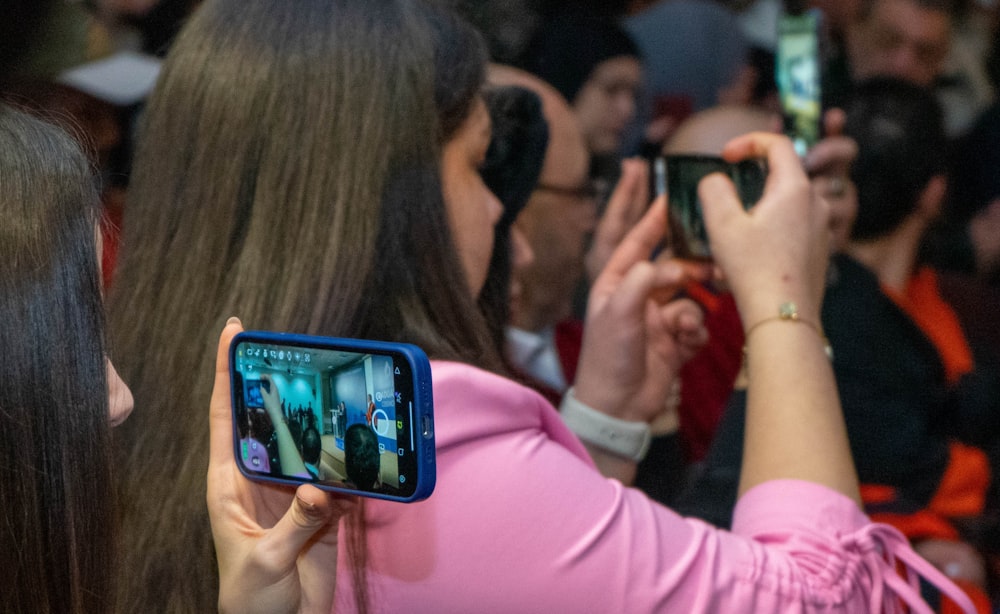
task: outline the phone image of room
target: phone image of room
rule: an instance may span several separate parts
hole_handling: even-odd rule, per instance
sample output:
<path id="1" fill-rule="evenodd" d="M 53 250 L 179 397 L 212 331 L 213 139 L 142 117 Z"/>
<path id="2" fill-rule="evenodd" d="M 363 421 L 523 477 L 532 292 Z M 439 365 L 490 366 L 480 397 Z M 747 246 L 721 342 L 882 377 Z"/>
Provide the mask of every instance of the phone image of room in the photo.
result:
<path id="1" fill-rule="evenodd" d="M 242 366 L 246 404 L 252 418 L 255 405 L 263 406 L 260 390 L 262 374 L 277 388 L 283 414 L 309 476 L 291 475 L 287 477 L 304 478 L 365 490 L 391 491 L 399 486 L 396 399 L 392 357 L 331 350 L 268 347 L 259 357 L 254 350 Z M 286 475 L 275 452 L 268 463 L 271 475 Z M 260 469 L 264 464 L 253 458 L 251 449 L 245 449 L 244 461 L 248 468 Z M 270 434 L 255 432 L 257 442 Z M 377 467 L 374 480 L 364 477 L 372 474 L 372 467 Z M 369 433 L 358 433 L 357 425 L 363 426 Z"/>

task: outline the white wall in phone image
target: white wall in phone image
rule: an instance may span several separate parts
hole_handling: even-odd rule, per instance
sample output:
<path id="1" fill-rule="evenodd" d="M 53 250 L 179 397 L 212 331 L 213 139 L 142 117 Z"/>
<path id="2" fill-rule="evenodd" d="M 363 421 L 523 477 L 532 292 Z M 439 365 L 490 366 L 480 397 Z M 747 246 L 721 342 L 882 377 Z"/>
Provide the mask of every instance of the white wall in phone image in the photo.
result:
<path id="1" fill-rule="evenodd" d="M 307 374 L 297 373 L 289 376 L 287 372 L 264 369 L 262 373 L 268 373 L 278 390 L 281 399 L 285 405 L 286 412 L 290 414 L 299 410 L 318 416 L 318 409 L 320 405 L 320 400 L 317 395 L 318 391 L 318 375 L 314 373 Z"/>
<path id="2" fill-rule="evenodd" d="M 366 422 L 368 388 L 366 384 L 364 361 L 362 359 L 331 372 L 330 379 L 333 401 L 344 403 L 346 407 L 345 432 L 347 426 L 361 422 Z M 339 445 L 342 447 L 342 440 Z"/>
<path id="3" fill-rule="evenodd" d="M 353 424 L 362 423 L 369 424 L 378 436 L 380 451 L 380 475 L 383 485 L 394 487 L 399 485 L 398 457 L 397 450 L 395 393 L 391 357 L 364 355 L 356 361 L 330 372 L 331 403 L 343 402 L 346 406 L 344 432 Z M 337 449 L 334 455 L 342 466 L 343 452 L 343 438 L 338 436 L 335 443 Z M 367 396 L 371 394 L 372 414 L 370 424 L 368 418 L 369 403 Z"/>

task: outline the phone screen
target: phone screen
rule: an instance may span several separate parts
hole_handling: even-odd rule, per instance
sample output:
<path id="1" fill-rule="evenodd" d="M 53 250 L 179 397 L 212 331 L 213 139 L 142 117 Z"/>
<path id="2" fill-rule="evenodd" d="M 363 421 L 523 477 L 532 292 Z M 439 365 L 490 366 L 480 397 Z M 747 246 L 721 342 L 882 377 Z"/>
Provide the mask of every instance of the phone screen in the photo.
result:
<path id="1" fill-rule="evenodd" d="M 231 347 L 234 425 L 237 462 L 248 477 L 292 483 L 311 482 L 329 489 L 411 501 L 426 496 L 434 483 L 433 442 L 429 366 L 422 352 L 410 345 L 265 333 L 241 333 Z"/>
<path id="2" fill-rule="evenodd" d="M 816 11 L 807 11 L 797 15 L 783 14 L 779 21 L 779 32 L 776 59 L 776 79 L 788 136 L 792 139 L 797 152 L 802 155 L 821 138 L 821 71 L 819 49 L 819 28 L 820 14 Z"/>
<path id="3" fill-rule="evenodd" d="M 663 180 L 668 196 L 668 221 L 667 238 L 674 257 L 689 260 L 711 260 L 711 255 L 707 230 L 705 226 L 697 184 L 708 174 L 719 172 L 728 176 L 733 181 L 745 209 L 753 206 L 762 196 L 766 179 L 766 169 L 763 160 L 746 160 L 736 163 L 730 163 L 718 156 L 674 154 L 659 158 L 654 166 L 657 170 L 655 174 L 663 173 Z"/>

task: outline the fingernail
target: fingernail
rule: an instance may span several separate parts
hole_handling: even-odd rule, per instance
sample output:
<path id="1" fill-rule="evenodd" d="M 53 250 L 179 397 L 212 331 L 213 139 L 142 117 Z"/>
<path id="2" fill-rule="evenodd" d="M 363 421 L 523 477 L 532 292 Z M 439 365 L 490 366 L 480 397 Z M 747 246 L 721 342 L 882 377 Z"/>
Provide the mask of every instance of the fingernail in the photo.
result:
<path id="1" fill-rule="evenodd" d="M 297 494 L 296 495 L 296 499 L 301 509 L 305 515 L 312 517 L 316 517 L 319 515 L 317 506 L 313 503 L 306 500 Z"/>
<path id="2" fill-rule="evenodd" d="M 228 325 L 226 326 L 234 324 L 243 326 L 242 325 L 241 320 L 236 316 L 232 316 L 227 320 L 226 325 Z"/>

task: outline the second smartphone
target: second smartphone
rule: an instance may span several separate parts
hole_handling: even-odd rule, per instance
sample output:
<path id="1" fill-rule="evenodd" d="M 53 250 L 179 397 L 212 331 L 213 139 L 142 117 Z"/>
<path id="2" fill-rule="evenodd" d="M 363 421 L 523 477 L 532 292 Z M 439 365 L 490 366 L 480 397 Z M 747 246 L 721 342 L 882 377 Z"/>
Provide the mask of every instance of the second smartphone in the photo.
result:
<path id="1" fill-rule="evenodd" d="M 749 209 L 761 198 L 766 180 L 766 165 L 763 160 L 752 159 L 730 164 L 719 156 L 701 155 L 673 154 L 658 158 L 654 164 L 654 176 L 658 185 L 657 193 L 666 192 L 668 196 L 668 221 L 667 234 L 668 244 L 675 258 L 687 260 L 710 261 L 711 257 L 709 239 L 698 194 L 698 185 L 705 176 L 714 173 L 721 173 L 729 177 L 734 184 L 745 208 Z"/>
<path id="2" fill-rule="evenodd" d="M 785 122 L 785 132 L 792 140 L 797 152 L 802 157 L 821 137 L 821 121 L 822 117 L 820 45 L 821 14 L 816 10 L 793 13 L 785 12 L 779 17 L 775 75 Z"/>

